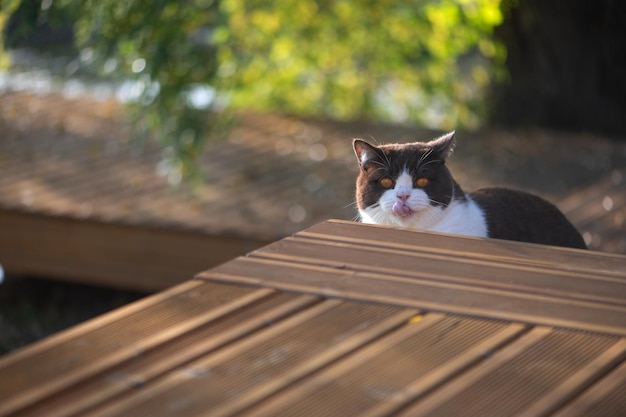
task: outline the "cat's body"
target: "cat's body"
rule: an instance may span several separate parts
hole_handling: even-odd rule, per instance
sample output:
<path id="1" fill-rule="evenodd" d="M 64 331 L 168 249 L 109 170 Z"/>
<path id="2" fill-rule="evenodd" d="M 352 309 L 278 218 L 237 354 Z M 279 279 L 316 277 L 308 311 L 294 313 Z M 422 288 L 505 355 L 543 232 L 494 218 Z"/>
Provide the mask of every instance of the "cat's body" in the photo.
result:
<path id="1" fill-rule="evenodd" d="M 578 248 L 586 248 L 584 241 L 576 229 L 555 206 L 539 197 L 524 192 L 503 188 L 484 188 L 465 193 L 453 178 L 445 165 L 445 160 L 452 151 L 454 144 L 454 132 L 427 143 L 394 144 L 375 146 L 358 139 L 354 141 L 354 148 L 361 170 L 357 183 L 357 204 L 362 222 L 367 223 L 395 226 L 480 237 L 487 237 Z"/>

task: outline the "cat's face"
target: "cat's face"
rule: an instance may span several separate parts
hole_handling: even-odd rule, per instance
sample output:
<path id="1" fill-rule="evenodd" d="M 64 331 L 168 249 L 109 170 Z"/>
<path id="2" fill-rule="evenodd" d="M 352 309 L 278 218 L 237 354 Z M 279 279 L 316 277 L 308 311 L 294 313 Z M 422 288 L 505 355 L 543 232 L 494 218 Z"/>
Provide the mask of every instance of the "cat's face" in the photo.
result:
<path id="1" fill-rule="evenodd" d="M 462 192 L 451 176 L 445 165 L 445 159 L 451 153 L 454 143 L 454 131 L 438 139 L 425 143 L 394 144 L 378 146 L 374 146 L 360 139 L 354 140 L 354 149 L 361 170 L 356 183 L 356 197 L 358 207 L 362 222 L 394 226 L 425 228 L 441 219 L 445 209 L 455 197 L 459 198 Z"/>

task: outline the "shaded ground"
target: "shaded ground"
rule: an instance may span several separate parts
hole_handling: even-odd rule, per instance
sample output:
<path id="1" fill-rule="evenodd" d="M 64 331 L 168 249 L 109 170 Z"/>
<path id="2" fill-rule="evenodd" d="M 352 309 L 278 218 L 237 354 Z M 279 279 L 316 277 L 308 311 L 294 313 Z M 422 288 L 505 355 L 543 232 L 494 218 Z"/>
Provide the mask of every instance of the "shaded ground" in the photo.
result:
<path id="1" fill-rule="evenodd" d="M 115 104 L 89 101 L 84 99 L 66 100 L 58 96 L 39 96 L 11 93 L 0 96 L 0 199 L 4 207 L 139 224 L 160 224 L 169 227 L 193 228 L 214 233 L 252 235 L 275 239 L 330 217 L 349 219 L 354 218 L 353 184 L 357 169 L 350 143 L 354 136 L 378 142 L 424 140 L 434 137 L 438 132 L 399 126 L 356 122 L 343 123 L 268 115 L 242 115 L 227 141 L 210 145 L 203 161 L 209 180 L 203 189 L 171 192 L 166 172 L 159 168 L 160 153 L 148 146 L 141 155 L 129 140 L 129 133 Z M 492 130 L 478 133 L 458 132 L 458 146 L 449 164 L 454 175 L 465 189 L 495 184 L 502 184 L 530 190 L 557 202 L 570 193 L 626 170 L 626 142 L 582 133 L 578 134 L 530 129 L 511 132 Z M 139 294 L 96 289 L 77 285 L 31 279 L 18 279 L 0 285 L 0 354 L 139 298 Z"/>
<path id="2" fill-rule="evenodd" d="M 33 278 L 9 278 L 0 287 L 0 355 L 81 322 L 141 298 L 143 294 L 87 286 Z"/>

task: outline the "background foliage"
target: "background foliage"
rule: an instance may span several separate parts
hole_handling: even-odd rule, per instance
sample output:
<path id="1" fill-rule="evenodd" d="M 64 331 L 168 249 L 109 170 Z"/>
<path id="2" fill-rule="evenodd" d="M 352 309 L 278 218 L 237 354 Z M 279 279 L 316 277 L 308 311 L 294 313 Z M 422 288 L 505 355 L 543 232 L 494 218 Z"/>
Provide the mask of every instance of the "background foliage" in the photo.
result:
<path id="1" fill-rule="evenodd" d="M 345 119 L 365 119 L 407 121 L 444 129 L 461 126 L 477 127 L 484 112 L 484 99 L 488 85 L 504 58 L 503 49 L 492 40 L 492 29 L 502 21 L 499 0 L 414 0 L 410 1 L 376 0 L 129 0 L 121 2 L 114 0 L 1 0 L 0 25 L 11 15 L 20 15 L 21 28 L 44 24 L 71 24 L 77 50 L 104 73 L 117 73 L 134 80 L 139 99 L 134 103 L 137 131 L 153 133 L 169 151 L 171 168 L 183 175 L 205 140 L 207 128 L 216 126 L 218 113 L 226 108 L 242 108 Z"/>
<path id="2" fill-rule="evenodd" d="M 341 1 L 289 0 L 260 1 L 224 0 L 220 6 L 226 21 L 215 31 L 215 40 L 220 46 L 218 75 L 221 84 L 228 85 L 234 105 L 255 106 L 304 114 L 319 114 L 340 119 L 368 118 L 406 120 L 446 128 L 459 124 L 474 126 L 478 123 L 479 106 L 491 72 L 490 62 L 486 59 L 495 57 L 498 51 L 490 36 L 493 27 L 501 22 L 498 0 L 453 0 L 427 1 L 363 0 Z"/>
<path id="3" fill-rule="evenodd" d="M 3 0 L 0 3 L 0 33 L 3 33 L 7 23 L 9 19 L 12 15 L 15 10 L 20 3 L 20 0 Z M 0 70 L 5 69 L 10 66 L 10 61 L 6 49 L 6 42 L 2 41 L 4 42 L 0 42 Z"/>

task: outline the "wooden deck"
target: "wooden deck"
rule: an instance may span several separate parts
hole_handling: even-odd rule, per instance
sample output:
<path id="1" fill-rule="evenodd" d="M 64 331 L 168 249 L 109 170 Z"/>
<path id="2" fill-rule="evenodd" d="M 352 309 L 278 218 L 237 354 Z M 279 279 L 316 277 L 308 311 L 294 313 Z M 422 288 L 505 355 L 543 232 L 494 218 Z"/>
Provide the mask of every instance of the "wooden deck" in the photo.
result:
<path id="1" fill-rule="evenodd" d="M 259 239 L 230 236 L 217 236 L 192 230 L 179 230 L 169 227 L 150 227 L 111 222 L 106 222 L 20 211 L 0 209 L 0 263 L 8 273 L 30 275 L 99 286 L 153 292 L 167 288 L 190 279 L 198 271 L 224 262 L 268 243 Z"/>
<path id="2" fill-rule="evenodd" d="M 615 169 L 609 176 L 601 179 L 591 186 L 574 191 L 557 203 L 559 207 L 576 226 L 583 235 L 590 249 L 607 251 L 615 253 L 626 254 L 626 169 L 619 170 Z"/>
<path id="3" fill-rule="evenodd" d="M 201 274 L 197 278 L 81 325 L 0 359 L 0 416 L 337 416 L 356 415 L 379 416 L 622 416 L 626 406 L 626 256 L 384 228 L 330 220 Z"/>

